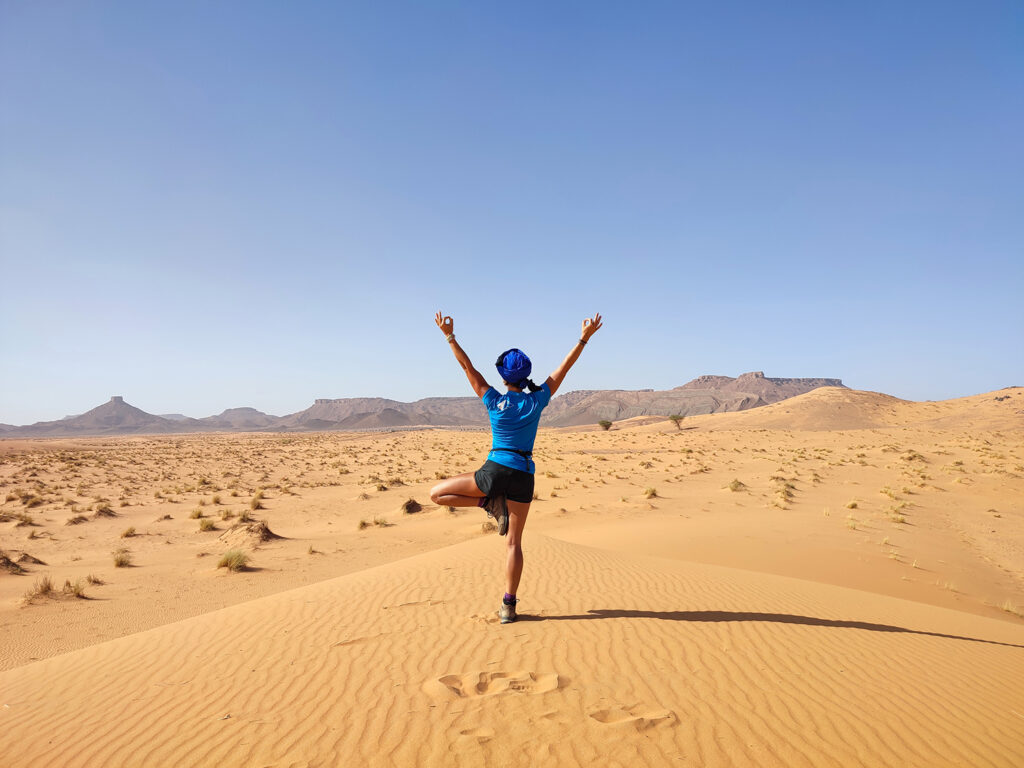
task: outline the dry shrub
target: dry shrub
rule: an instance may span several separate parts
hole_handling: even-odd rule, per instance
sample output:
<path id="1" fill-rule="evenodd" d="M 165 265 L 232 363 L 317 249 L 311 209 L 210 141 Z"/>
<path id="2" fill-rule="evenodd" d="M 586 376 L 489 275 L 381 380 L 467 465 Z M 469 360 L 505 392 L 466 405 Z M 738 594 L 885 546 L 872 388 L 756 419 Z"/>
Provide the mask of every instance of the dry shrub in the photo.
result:
<path id="1" fill-rule="evenodd" d="M 233 529 L 242 528 L 252 537 L 262 542 L 278 539 L 282 539 L 283 537 L 272 532 L 265 521 L 258 521 L 234 526 Z"/>
<path id="2" fill-rule="evenodd" d="M 37 597 L 50 597 L 53 593 L 53 583 L 51 577 L 47 575 L 37 579 L 33 587 L 24 594 L 24 604 L 31 604 Z"/>
<path id="3" fill-rule="evenodd" d="M 413 498 L 410 498 L 401 505 L 402 512 L 406 514 L 412 514 L 420 512 L 423 509 L 422 505 Z"/>
<path id="4" fill-rule="evenodd" d="M 119 568 L 131 566 L 132 562 L 132 557 L 130 552 L 125 548 L 121 547 L 112 552 L 114 566 Z"/>
<path id="5" fill-rule="evenodd" d="M 88 522 L 88 518 L 83 515 L 76 515 L 72 517 L 67 519 L 65 525 L 77 525 L 83 523 Z"/>
<path id="6" fill-rule="evenodd" d="M 249 561 L 249 555 L 241 550 L 230 550 L 224 553 L 218 562 L 217 568 L 225 568 L 232 572 L 239 572 L 246 569 Z"/>
<path id="7" fill-rule="evenodd" d="M 82 580 L 78 579 L 73 583 L 68 579 L 66 579 L 62 590 L 65 595 L 71 596 L 82 599 L 86 598 L 85 590 L 85 586 Z"/>

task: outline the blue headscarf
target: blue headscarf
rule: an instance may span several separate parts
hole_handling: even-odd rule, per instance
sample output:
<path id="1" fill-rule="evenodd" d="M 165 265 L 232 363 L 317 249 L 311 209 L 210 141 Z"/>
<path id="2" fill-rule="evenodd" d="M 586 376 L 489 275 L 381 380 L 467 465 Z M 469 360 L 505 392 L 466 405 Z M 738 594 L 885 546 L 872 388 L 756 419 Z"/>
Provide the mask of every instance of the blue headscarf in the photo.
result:
<path id="1" fill-rule="evenodd" d="M 503 353 L 496 361 L 496 368 L 503 381 L 513 386 L 520 388 L 529 385 L 533 392 L 535 387 L 529 377 L 532 370 L 532 364 L 528 356 L 519 349 L 513 348 Z"/>

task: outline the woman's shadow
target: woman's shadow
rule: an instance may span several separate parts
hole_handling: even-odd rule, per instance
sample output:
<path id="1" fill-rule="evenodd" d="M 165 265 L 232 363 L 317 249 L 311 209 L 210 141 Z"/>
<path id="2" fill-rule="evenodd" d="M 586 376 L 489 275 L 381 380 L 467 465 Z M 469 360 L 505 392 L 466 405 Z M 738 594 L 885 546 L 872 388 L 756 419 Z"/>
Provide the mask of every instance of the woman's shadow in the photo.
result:
<path id="1" fill-rule="evenodd" d="M 982 639 L 859 621 L 826 619 L 792 614 L 718 611 L 662 611 L 615 609 L 595 609 L 579 615 L 538 615 L 520 614 L 516 621 L 573 621 L 624 618 L 646 618 L 682 622 L 765 622 L 863 630 L 881 632 L 903 633 L 998 645 L 1024 649 L 1024 645 Z"/>

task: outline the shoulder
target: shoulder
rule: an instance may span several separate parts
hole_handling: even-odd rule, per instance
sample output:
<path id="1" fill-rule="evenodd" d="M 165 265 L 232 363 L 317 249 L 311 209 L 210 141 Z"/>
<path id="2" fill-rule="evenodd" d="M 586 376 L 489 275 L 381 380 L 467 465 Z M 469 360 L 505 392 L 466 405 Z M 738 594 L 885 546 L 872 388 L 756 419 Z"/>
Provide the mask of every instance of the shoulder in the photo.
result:
<path id="1" fill-rule="evenodd" d="M 492 387 L 488 387 L 487 391 L 482 396 L 482 400 L 484 404 L 488 409 L 492 409 L 499 398 L 498 392 Z"/>
<path id="2" fill-rule="evenodd" d="M 538 391 L 530 394 L 539 402 L 545 405 L 550 401 L 552 395 L 549 384 L 545 382 Z"/>

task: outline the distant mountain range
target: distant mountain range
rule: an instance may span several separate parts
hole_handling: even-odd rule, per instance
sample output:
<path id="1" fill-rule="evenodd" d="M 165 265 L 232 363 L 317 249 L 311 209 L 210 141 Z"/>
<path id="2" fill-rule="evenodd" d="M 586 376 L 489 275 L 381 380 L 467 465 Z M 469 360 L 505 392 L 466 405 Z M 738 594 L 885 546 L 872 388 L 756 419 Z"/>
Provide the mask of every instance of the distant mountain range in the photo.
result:
<path id="1" fill-rule="evenodd" d="M 80 415 L 26 426 L 0 425 L 1 437 L 42 437 L 210 432 L 365 430 L 420 426 L 485 427 L 488 419 L 481 401 L 476 397 L 428 398 L 409 403 L 381 398 L 318 399 L 306 410 L 282 417 L 269 415 L 252 408 L 231 408 L 218 415 L 197 419 L 178 414 L 152 415 L 125 402 L 122 396 L 113 396 L 110 401 Z M 604 420 L 615 421 L 640 416 L 693 415 L 744 410 L 772 403 L 822 387 L 844 387 L 840 379 L 814 378 L 768 378 L 761 372 L 751 372 L 735 378 L 723 376 L 702 376 L 672 390 L 607 390 L 575 391 L 554 397 L 545 412 L 543 426 L 581 426 Z"/>

